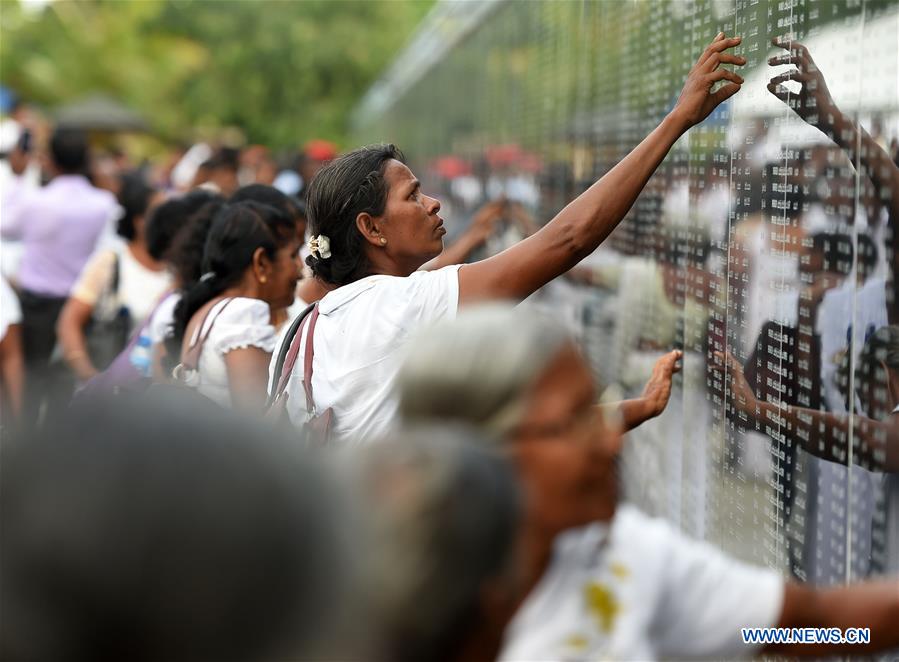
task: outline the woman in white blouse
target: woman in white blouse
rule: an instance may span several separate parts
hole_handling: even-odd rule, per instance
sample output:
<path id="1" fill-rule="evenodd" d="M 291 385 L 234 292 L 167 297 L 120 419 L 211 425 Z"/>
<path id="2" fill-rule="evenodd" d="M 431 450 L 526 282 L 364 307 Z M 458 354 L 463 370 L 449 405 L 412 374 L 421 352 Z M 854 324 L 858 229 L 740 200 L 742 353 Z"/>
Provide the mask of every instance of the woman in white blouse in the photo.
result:
<path id="1" fill-rule="evenodd" d="M 184 293 L 175 310 L 174 319 L 174 334 L 170 341 L 169 354 L 183 357 L 175 375 L 206 396 L 224 406 L 261 411 L 265 401 L 268 366 L 276 340 L 270 312 L 292 304 L 299 268 L 297 254 L 301 240 L 297 220 L 279 209 L 251 202 L 241 202 L 225 206 L 213 220 L 204 254 L 204 277 Z"/>
<path id="2" fill-rule="evenodd" d="M 353 151 L 327 164 L 309 185 L 306 202 L 312 234 L 308 262 L 317 278 L 335 289 L 321 299 L 314 333 L 311 384 L 314 411 L 308 413 L 302 385 L 304 361 L 297 361 L 287 385 L 287 412 L 295 425 L 330 411 L 330 438 L 340 442 L 363 443 L 384 434 L 396 420 L 397 406 L 392 387 L 409 334 L 424 324 L 455 316 L 458 308 L 479 301 L 501 299 L 521 301 L 592 253 L 622 220 L 661 161 L 683 133 L 706 118 L 720 103 L 738 91 L 744 79 L 719 65 L 744 65 L 745 58 L 727 52 L 741 41 L 720 33 L 705 50 L 689 74 L 679 100 L 660 125 L 620 162 L 539 231 L 497 255 L 472 264 L 450 266 L 426 273 L 419 268 L 442 252 L 444 231 L 439 201 L 422 193 L 419 181 L 393 145 L 372 146 Z"/>

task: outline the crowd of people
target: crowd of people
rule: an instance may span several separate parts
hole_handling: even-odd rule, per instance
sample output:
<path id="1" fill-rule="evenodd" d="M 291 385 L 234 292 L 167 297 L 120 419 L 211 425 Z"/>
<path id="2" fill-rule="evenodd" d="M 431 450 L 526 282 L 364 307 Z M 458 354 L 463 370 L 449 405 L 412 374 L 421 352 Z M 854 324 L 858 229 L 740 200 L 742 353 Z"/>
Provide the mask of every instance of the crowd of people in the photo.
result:
<path id="1" fill-rule="evenodd" d="M 814 645 L 769 643 L 763 652 L 809 655 L 886 651 L 899 648 L 899 580 L 893 577 L 822 589 L 737 560 L 620 501 L 618 463 L 627 433 L 664 413 L 685 356 L 681 350 L 655 351 L 650 377 L 630 399 L 599 398 L 599 385 L 573 335 L 558 321 L 520 303 L 560 276 L 598 282 L 602 274 L 571 271 L 612 235 L 676 141 L 741 89 L 744 58 L 731 52 L 741 39 L 720 33 L 699 56 L 671 113 L 630 154 L 539 228 L 527 221 L 524 239 L 486 259 L 465 262 L 511 205 L 503 199 L 482 206 L 457 241 L 445 247 L 442 210 L 393 144 L 364 147 L 339 155 L 314 142 L 301 166 L 279 174 L 264 157 L 200 145 L 184 153 L 164 185 L 140 171 L 119 173 L 106 189 L 91 172 L 87 137 L 60 127 L 48 139 L 48 185 L 30 186 L 27 145 L 17 144 L 9 158 L 13 174 L 3 189 L 1 233 L 22 249 L 13 284 L 1 281 L 3 424 L 0 657 L 12 660 L 183 659 L 556 660 L 750 657 L 763 650 L 741 638 L 741 628 L 870 628 L 867 645 L 830 640 Z M 893 410 L 870 424 L 870 447 L 894 474 L 899 437 L 899 337 L 887 325 L 866 360 L 885 375 L 886 389 L 870 393 Z M 768 404 L 745 385 L 742 366 L 722 350 L 718 360 L 742 422 L 780 415 L 804 421 L 813 413 Z M 875 187 L 899 184 L 871 143 Z M 835 418 L 815 425 L 823 437 L 844 425 Z M 789 57 L 804 75 L 810 70 L 798 46 Z"/>

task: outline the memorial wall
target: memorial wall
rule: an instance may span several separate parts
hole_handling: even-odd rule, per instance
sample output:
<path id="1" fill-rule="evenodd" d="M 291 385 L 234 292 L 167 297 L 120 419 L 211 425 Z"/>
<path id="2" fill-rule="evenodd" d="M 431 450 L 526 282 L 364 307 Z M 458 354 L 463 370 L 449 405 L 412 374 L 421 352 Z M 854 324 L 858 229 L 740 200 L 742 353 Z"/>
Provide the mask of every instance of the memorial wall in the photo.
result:
<path id="1" fill-rule="evenodd" d="M 654 2 L 574 1 L 440 4 L 411 44 L 357 110 L 356 142 L 396 142 L 429 193 L 441 199 L 451 241 L 486 200 L 505 199 L 505 216 L 475 260 L 499 251 L 537 229 L 629 152 L 671 110 L 692 63 L 719 31 L 744 37 L 734 53 L 747 57 L 742 90 L 678 142 L 616 232 L 581 265 L 534 296 L 532 301 L 574 328 L 609 398 L 638 396 L 657 358 L 670 347 L 684 350 L 683 366 L 665 414 L 630 433 L 620 468 L 628 500 L 739 557 L 773 566 L 802 579 L 831 584 L 899 569 L 899 437 L 884 422 L 899 402 L 899 326 L 895 288 L 899 176 L 895 161 L 899 134 L 899 2 L 868 0 L 731 0 Z M 791 80 L 775 80 L 775 95 L 767 89 L 770 78 L 798 68 Z M 791 60 L 769 66 L 777 54 Z"/>

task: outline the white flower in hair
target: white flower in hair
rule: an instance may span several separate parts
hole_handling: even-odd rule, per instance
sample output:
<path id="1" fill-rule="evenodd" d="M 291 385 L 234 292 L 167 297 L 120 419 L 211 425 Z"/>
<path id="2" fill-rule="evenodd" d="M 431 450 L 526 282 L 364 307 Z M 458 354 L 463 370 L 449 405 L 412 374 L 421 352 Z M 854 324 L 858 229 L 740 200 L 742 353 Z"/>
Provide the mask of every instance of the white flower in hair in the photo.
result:
<path id="1" fill-rule="evenodd" d="M 327 259 L 331 256 L 330 245 L 330 241 L 328 237 L 320 234 L 319 239 L 319 252 L 322 259 Z"/>
<path id="2" fill-rule="evenodd" d="M 309 239 L 308 244 L 307 244 L 311 253 L 316 257 L 320 259 L 327 259 L 331 256 L 330 245 L 330 241 L 328 237 L 323 235 L 313 236 Z"/>

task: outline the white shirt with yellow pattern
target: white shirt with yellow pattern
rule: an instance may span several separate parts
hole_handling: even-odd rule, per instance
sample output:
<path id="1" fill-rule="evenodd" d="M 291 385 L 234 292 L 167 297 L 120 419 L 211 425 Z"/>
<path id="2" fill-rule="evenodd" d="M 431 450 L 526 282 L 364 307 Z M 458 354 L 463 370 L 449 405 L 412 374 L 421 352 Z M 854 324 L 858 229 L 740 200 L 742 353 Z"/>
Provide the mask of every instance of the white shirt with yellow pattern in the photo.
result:
<path id="1" fill-rule="evenodd" d="M 782 609 L 784 582 L 776 571 L 739 562 L 709 545 L 687 538 L 664 521 L 649 517 L 630 505 L 621 505 L 610 526 L 599 523 L 567 532 L 558 537 L 550 567 L 507 628 L 501 662 L 542 661 L 653 660 L 663 658 L 717 658 L 752 657 L 759 647 L 742 644 L 741 627 L 775 627 Z"/>

